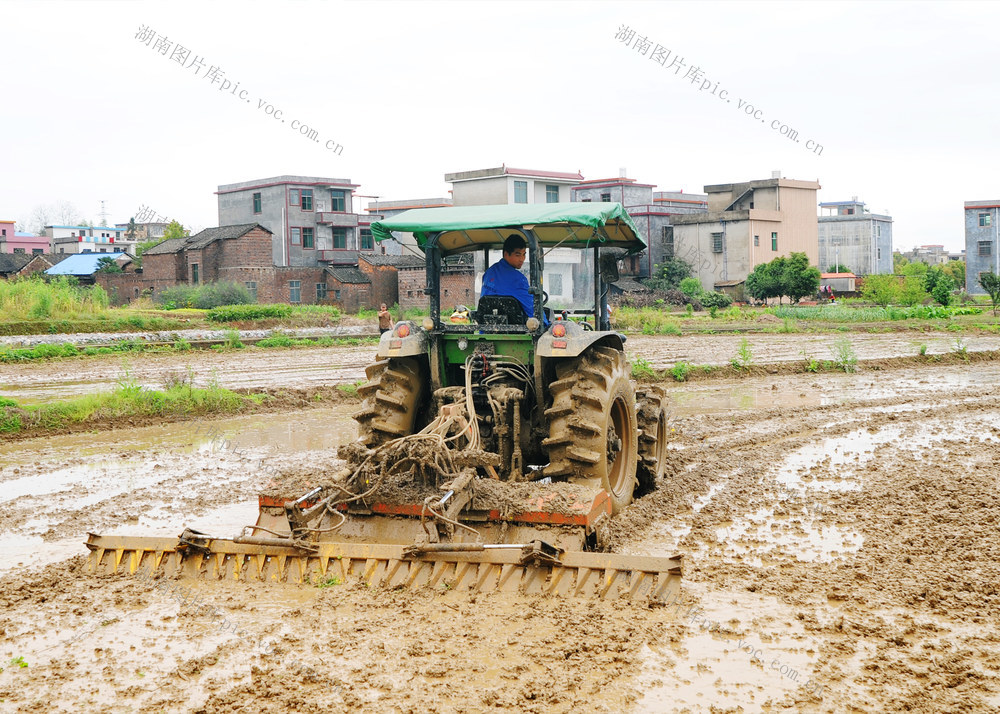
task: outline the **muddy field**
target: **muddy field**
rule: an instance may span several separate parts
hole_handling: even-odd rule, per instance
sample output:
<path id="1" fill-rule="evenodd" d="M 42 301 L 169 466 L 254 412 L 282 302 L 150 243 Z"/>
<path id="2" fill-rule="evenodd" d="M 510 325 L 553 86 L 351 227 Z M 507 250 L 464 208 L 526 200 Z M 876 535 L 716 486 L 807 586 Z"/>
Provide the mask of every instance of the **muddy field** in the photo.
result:
<path id="1" fill-rule="evenodd" d="M 83 573 L 85 532 L 175 535 L 185 526 L 227 537 L 256 519 L 255 493 L 282 483 L 315 484 L 336 468 L 335 447 L 352 437 L 351 405 L 0 444 L 0 711 L 39 712 L 533 711 L 774 712 L 985 712 L 1000 709 L 1000 413 L 995 406 L 1000 362 L 845 374 L 804 374 L 670 384 L 673 474 L 658 491 L 638 501 L 613 527 L 616 551 L 629 554 L 685 556 L 682 591 L 661 606 L 446 591 L 381 591 L 350 582 L 328 587 L 184 581 L 176 600 L 133 577 L 93 578 Z M 213 366 L 223 384 L 276 387 L 294 380 L 297 368 L 318 384 L 359 379 L 371 349 L 329 349 L 198 355 L 197 370 Z M 114 380 L 86 361 L 0 368 L 4 395 L 30 388 L 40 398 Z M 682 359 L 698 363 L 728 361 L 739 339 L 693 336 L 629 339 L 630 350 L 659 365 Z M 751 336 L 757 359 L 800 359 L 802 350 L 826 359 L 810 335 Z M 910 335 L 850 336 L 861 358 L 915 354 Z M 149 383 L 184 364 L 174 357 L 148 356 L 131 360 L 134 373 Z M 938 351 L 953 350 L 951 336 L 941 335 Z"/>

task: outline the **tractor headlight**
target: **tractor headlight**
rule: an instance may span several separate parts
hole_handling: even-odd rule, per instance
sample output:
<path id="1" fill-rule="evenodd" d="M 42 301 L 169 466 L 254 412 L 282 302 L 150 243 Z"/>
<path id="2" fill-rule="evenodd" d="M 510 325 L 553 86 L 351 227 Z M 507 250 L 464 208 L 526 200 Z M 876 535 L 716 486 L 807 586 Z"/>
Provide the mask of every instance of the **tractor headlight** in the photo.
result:
<path id="1" fill-rule="evenodd" d="M 423 319 L 422 324 L 423 329 L 429 331 L 434 328 L 434 321 L 432 317 L 428 316 Z"/>
<path id="2" fill-rule="evenodd" d="M 540 324 L 538 319 L 534 317 L 531 317 L 527 319 L 525 324 L 529 331 L 533 332 L 539 328 Z"/>
<path id="3" fill-rule="evenodd" d="M 461 337 L 457 343 L 459 350 L 464 351 L 468 348 L 468 341 L 465 337 Z"/>

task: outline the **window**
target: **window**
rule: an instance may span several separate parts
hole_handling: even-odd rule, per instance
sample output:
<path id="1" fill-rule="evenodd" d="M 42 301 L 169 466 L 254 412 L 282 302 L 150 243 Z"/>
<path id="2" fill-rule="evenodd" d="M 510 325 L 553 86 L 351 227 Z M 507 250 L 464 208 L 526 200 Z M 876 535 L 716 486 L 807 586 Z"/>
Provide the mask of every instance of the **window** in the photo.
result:
<path id="1" fill-rule="evenodd" d="M 754 240 L 753 244 L 755 247 L 759 247 L 759 235 L 754 235 Z"/>
<path id="2" fill-rule="evenodd" d="M 991 256 L 992 252 L 992 241 L 984 241 L 980 240 L 982 241 L 978 241 L 978 255 L 982 257 L 986 257 Z"/>
<path id="3" fill-rule="evenodd" d="M 301 245 L 301 229 L 297 227 L 291 227 L 291 245 Z"/>
<path id="4" fill-rule="evenodd" d="M 590 198 L 585 198 L 580 202 L 592 202 L 592 199 Z"/>
<path id="5" fill-rule="evenodd" d="M 554 295 L 563 295 L 563 276 L 559 273 L 550 273 L 548 277 L 549 292 Z"/>
<path id="6" fill-rule="evenodd" d="M 881 236 L 881 226 L 880 224 L 876 224 L 876 236 L 879 237 Z"/>
<path id="7" fill-rule="evenodd" d="M 302 245 L 303 249 L 315 249 L 314 232 L 314 228 L 310 227 L 302 227 Z"/>
<path id="8" fill-rule="evenodd" d="M 341 297 L 341 292 L 339 289 L 334 291 L 335 295 L 335 299 L 336 301 L 340 301 Z"/>
<path id="9" fill-rule="evenodd" d="M 200 265 L 194 262 L 191 266 L 191 281 L 193 285 L 198 285 L 200 281 Z"/>
<path id="10" fill-rule="evenodd" d="M 256 215 L 262 212 L 262 206 L 261 193 L 257 192 L 252 195 L 253 201 L 253 211 Z"/>
<path id="11" fill-rule="evenodd" d="M 301 281 L 297 280 L 289 280 L 289 302 L 294 303 L 301 303 Z"/>
<path id="12" fill-rule="evenodd" d="M 246 281 L 244 284 L 251 297 L 252 301 L 255 302 L 257 301 L 257 281 Z"/>
<path id="13" fill-rule="evenodd" d="M 723 253 L 723 233 L 719 232 L 712 232 L 712 253 Z"/>
<path id="14" fill-rule="evenodd" d="M 778 236 L 777 232 L 772 232 L 771 237 L 771 247 L 772 251 L 778 251 Z"/>
<path id="15" fill-rule="evenodd" d="M 979 213 L 979 226 L 983 227 L 987 227 L 991 226 L 991 215 L 988 213 Z"/>
<path id="16" fill-rule="evenodd" d="M 675 255 L 673 227 L 669 226 L 664 226 L 662 229 L 663 256 L 664 260 L 674 260 Z"/>
<path id="17" fill-rule="evenodd" d="M 331 211 L 338 212 L 346 212 L 346 202 L 345 191 L 341 190 L 331 190 Z"/>
<path id="18" fill-rule="evenodd" d="M 602 193 L 601 196 L 601 202 L 610 202 L 611 200 L 611 194 L 609 193 Z"/>
<path id="19" fill-rule="evenodd" d="M 527 181 L 514 181 L 514 203 L 527 204 Z"/>
<path id="20" fill-rule="evenodd" d="M 328 289 L 326 283 L 315 283 L 316 291 L 316 298 L 317 302 L 327 299 Z"/>
<path id="21" fill-rule="evenodd" d="M 38 255 L 40 254 L 44 254 L 44 249 L 40 248 L 33 248 L 32 250 L 32 254 Z"/>
<path id="22" fill-rule="evenodd" d="M 559 203 L 559 185 L 546 185 L 546 203 Z"/>
<path id="23" fill-rule="evenodd" d="M 879 247 L 877 247 L 877 260 L 880 260 L 881 258 L 881 248 Z"/>
<path id="24" fill-rule="evenodd" d="M 300 191 L 297 189 L 291 189 L 289 192 L 289 204 L 297 206 L 300 205 L 301 200 L 300 195 Z"/>
<path id="25" fill-rule="evenodd" d="M 333 237 L 333 249 L 346 249 L 346 243 L 347 229 L 342 227 L 336 227 L 332 229 Z"/>
<path id="26" fill-rule="evenodd" d="M 360 228 L 360 250 L 373 250 L 373 240 L 372 231 L 367 228 Z"/>
<path id="27" fill-rule="evenodd" d="M 301 206 L 302 210 L 310 211 L 313 210 L 313 193 L 312 189 L 301 189 Z"/>
<path id="28" fill-rule="evenodd" d="M 2 236 L 5 237 L 6 237 L 6 229 L 2 229 Z"/>
<path id="29" fill-rule="evenodd" d="M 849 215 L 854 215 L 855 211 L 855 209 L 853 208 L 849 208 L 846 210 L 846 214 Z"/>
<path id="30" fill-rule="evenodd" d="M 23 254 L 26 252 L 24 248 L 14 248 L 13 251 L 16 254 Z"/>

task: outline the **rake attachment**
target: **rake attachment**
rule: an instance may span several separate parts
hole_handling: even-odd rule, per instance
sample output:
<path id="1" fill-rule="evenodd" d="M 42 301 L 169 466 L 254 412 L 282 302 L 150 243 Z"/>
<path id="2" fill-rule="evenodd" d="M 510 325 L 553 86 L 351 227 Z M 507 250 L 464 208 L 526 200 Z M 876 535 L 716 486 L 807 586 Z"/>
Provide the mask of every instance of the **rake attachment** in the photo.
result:
<path id="1" fill-rule="evenodd" d="M 89 570 L 98 575 L 137 574 L 148 576 L 185 577 L 308 584 L 337 579 L 345 584 L 354 581 L 392 589 L 430 587 L 469 593 L 500 592 L 592 597 L 602 599 L 627 598 L 634 601 L 663 601 L 666 593 L 679 587 L 681 557 L 663 558 L 588 552 L 565 552 L 539 541 L 523 544 L 438 543 L 408 546 L 385 544 L 318 542 L 308 551 L 302 548 L 240 543 L 227 539 L 215 539 L 187 530 L 180 538 L 111 536 L 88 534 Z"/>

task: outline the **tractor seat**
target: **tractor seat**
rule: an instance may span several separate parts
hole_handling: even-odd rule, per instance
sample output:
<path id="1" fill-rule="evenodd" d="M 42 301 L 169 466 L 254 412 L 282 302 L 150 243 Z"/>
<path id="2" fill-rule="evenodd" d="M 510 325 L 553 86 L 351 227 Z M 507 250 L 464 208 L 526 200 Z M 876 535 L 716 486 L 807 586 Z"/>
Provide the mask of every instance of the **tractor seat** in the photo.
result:
<path id="1" fill-rule="evenodd" d="M 509 296 L 490 295 L 481 297 L 476 312 L 472 315 L 478 324 L 497 325 L 524 325 L 527 318 L 521 304 L 516 298 Z"/>

